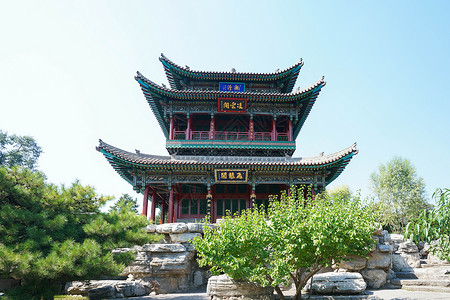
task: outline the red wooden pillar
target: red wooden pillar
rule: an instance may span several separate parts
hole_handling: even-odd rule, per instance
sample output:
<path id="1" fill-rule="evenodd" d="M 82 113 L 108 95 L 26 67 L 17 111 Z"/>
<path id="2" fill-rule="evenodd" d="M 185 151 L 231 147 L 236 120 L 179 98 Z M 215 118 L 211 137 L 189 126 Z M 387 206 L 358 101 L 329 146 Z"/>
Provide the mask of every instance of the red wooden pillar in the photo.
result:
<path id="1" fill-rule="evenodd" d="M 214 117 L 213 115 L 211 116 L 210 125 L 209 138 L 210 140 L 214 140 L 214 136 L 215 126 Z"/>
<path id="2" fill-rule="evenodd" d="M 176 223 L 178 218 L 179 204 L 179 199 L 178 194 L 177 192 L 174 196 L 174 209 L 173 218 L 173 222 Z"/>
<path id="3" fill-rule="evenodd" d="M 170 126 L 169 139 L 172 140 L 174 139 L 174 118 L 175 117 L 171 116 L 170 121 Z"/>
<path id="4" fill-rule="evenodd" d="M 173 223 L 173 219 L 174 201 L 174 194 L 173 189 L 170 185 L 169 190 L 169 200 L 168 223 Z"/>
<path id="5" fill-rule="evenodd" d="M 143 204 L 143 210 L 142 214 L 146 216 L 147 218 L 148 210 L 148 201 L 149 191 L 149 187 L 147 184 L 144 191 Z"/>
<path id="6" fill-rule="evenodd" d="M 152 197 L 151 214 L 151 219 L 154 223 L 155 222 L 156 212 L 156 200 L 157 202 L 156 195 L 156 190 L 154 187 L 152 190 Z"/>
<path id="7" fill-rule="evenodd" d="M 191 119 L 188 114 L 187 119 L 187 127 L 185 137 L 186 140 L 190 140 L 191 138 Z"/>
<path id="8" fill-rule="evenodd" d="M 160 216 L 161 216 L 160 220 L 160 224 L 164 224 L 164 221 L 166 212 L 166 208 L 165 201 L 166 200 L 162 199 L 161 208 L 161 212 Z"/>
<path id="9" fill-rule="evenodd" d="M 250 118 L 249 125 L 249 140 L 254 140 L 254 123 L 252 115 Z"/>
<path id="10" fill-rule="evenodd" d="M 313 185 L 311 188 L 311 198 L 313 202 L 315 199 L 316 193 Z"/>
<path id="11" fill-rule="evenodd" d="M 292 121 L 290 118 L 288 121 L 288 141 L 293 141 L 293 132 Z"/>
<path id="12" fill-rule="evenodd" d="M 271 135 L 272 133 L 271 140 L 274 141 L 276 140 L 276 120 L 274 117 L 272 120 L 272 130 Z"/>

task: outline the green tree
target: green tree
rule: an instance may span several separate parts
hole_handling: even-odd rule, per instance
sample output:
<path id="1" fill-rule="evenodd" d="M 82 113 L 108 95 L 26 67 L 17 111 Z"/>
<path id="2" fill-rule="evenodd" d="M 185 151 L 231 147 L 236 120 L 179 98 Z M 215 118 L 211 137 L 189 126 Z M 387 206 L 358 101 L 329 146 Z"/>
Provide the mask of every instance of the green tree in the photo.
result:
<path id="1" fill-rule="evenodd" d="M 379 218 L 382 225 L 389 226 L 391 231 L 396 232 L 401 232 L 409 221 L 413 218 L 418 216 L 421 210 L 431 206 L 427 201 L 425 191 L 425 185 L 422 178 L 417 175 L 415 168 L 409 160 L 399 157 L 395 157 L 385 164 L 380 165 L 377 172 L 372 173 L 370 179 L 370 186 L 375 196 L 374 209 L 379 211 Z"/>
<path id="2" fill-rule="evenodd" d="M 119 211 L 123 210 L 124 209 L 129 209 L 133 211 L 137 214 L 138 212 L 138 208 L 137 199 L 132 197 L 128 194 L 123 194 L 116 202 L 111 208 L 110 211 L 114 210 Z"/>
<path id="3" fill-rule="evenodd" d="M 37 161 L 42 151 L 41 149 L 33 138 L 28 136 L 8 135 L 7 132 L 0 130 L 0 166 L 5 166 L 9 167 L 16 166 L 23 166 L 33 170 L 36 166 Z"/>
<path id="4" fill-rule="evenodd" d="M 211 272 L 216 275 L 223 272 L 238 280 L 247 280 L 258 283 L 264 286 L 273 286 L 281 299 L 285 299 L 278 285 L 293 280 L 296 287 L 296 294 L 295 299 L 301 298 L 301 291 L 309 279 L 321 269 L 330 265 L 335 261 L 340 261 L 349 255 L 367 255 L 371 249 L 374 220 L 369 210 L 363 205 L 358 197 L 345 197 L 338 193 L 333 196 L 329 196 L 314 200 L 309 197 L 305 199 L 302 190 L 291 189 L 291 197 L 283 193 L 279 200 L 271 199 L 267 214 L 262 209 L 247 210 L 233 218 L 229 215 L 221 222 L 218 231 L 206 227 L 203 239 L 197 238 L 192 242 L 198 252 L 200 266 L 211 265 Z"/>
<path id="5" fill-rule="evenodd" d="M 112 254 L 112 249 L 119 247 L 126 247 L 151 241 L 152 237 L 145 232 L 145 227 L 148 223 L 145 217 L 137 214 L 130 204 L 103 214 L 100 209 L 111 197 L 98 196 L 92 187 L 83 186 L 76 182 L 69 187 L 59 187 L 45 182 L 45 176 L 39 171 L 34 172 L 26 168 L 17 167 L 7 168 L 0 166 L 0 278 L 16 278 L 22 280 L 22 286 L 7 292 L 12 299 L 51 299 L 55 293 L 59 293 L 61 285 L 70 280 L 80 280 L 97 278 L 101 276 L 116 274 L 123 270 L 124 266 L 133 259 L 133 254 Z"/>
<path id="6" fill-rule="evenodd" d="M 428 242 L 437 241 L 431 245 L 431 251 L 439 256 L 440 259 L 450 261 L 450 189 L 439 189 L 432 195 L 437 205 L 432 209 L 426 209 L 422 210 L 419 216 L 408 223 L 405 229 L 405 236 L 409 238 L 411 241 L 418 242 Z"/>

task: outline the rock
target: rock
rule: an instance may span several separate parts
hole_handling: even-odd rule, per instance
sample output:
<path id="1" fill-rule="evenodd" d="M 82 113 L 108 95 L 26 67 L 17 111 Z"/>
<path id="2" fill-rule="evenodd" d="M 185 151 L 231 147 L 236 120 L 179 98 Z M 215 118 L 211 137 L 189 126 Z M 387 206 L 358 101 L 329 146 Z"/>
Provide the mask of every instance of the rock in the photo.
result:
<path id="1" fill-rule="evenodd" d="M 188 229 L 187 225 L 184 223 L 172 223 L 172 233 L 183 233 L 187 231 Z"/>
<path id="2" fill-rule="evenodd" d="M 313 293 L 318 294 L 359 294 L 363 292 L 366 288 L 366 284 L 361 274 L 357 273 L 342 272 L 342 273 L 331 272 L 327 273 L 318 274 L 313 277 L 312 289 Z M 306 290 L 310 290 L 310 285 L 309 280 L 306 286 Z"/>
<path id="3" fill-rule="evenodd" d="M 266 300 L 272 299 L 273 289 L 272 287 L 262 287 L 255 283 L 234 280 L 227 275 L 223 274 L 225 275 L 213 276 L 208 280 L 207 291 L 207 295 L 212 299 L 251 299 Z"/>
<path id="4" fill-rule="evenodd" d="M 202 270 L 196 270 L 193 275 L 193 283 L 194 287 L 199 287 L 205 284 L 206 282 L 206 275 L 204 271 Z"/>
<path id="5" fill-rule="evenodd" d="M 374 268 L 382 269 L 389 268 L 391 264 L 391 260 L 389 254 L 387 253 L 376 252 L 372 252 L 369 257 L 367 264 L 367 268 L 370 269 L 376 269 Z"/>
<path id="6" fill-rule="evenodd" d="M 441 265 L 448 264 L 449 262 L 445 260 L 441 260 L 438 255 L 434 254 L 433 252 L 429 252 L 427 256 L 427 261 L 426 259 L 427 264 L 432 265 Z"/>
<path id="7" fill-rule="evenodd" d="M 382 235 L 383 228 L 381 224 L 378 224 L 377 228 L 378 227 L 375 231 L 374 229 L 373 235 Z"/>
<path id="8" fill-rule="evenodd" d="M 381 252 L 392 252 L 393 250 L 393 246 L 384 244 L 379 244 L 378 246 L 378 250 Z"/>
<path id="9" fill-rule="evenodd" d="M 201 223 L 187 223 L 188 232 L 195 233 L 203 233 L 203 224 Z"/>
<path id="10" fill-rule="evenodd" d="M 391 237 L 388 231 L 387 230 L 383 230 L 382 233 L 384 240 L 385 243 L 388 243 L 392 241 Z"/>
<path id="11" fill-rule="evenodd" d="M 146 295 L 150 293 L 152 289 L 151 283 L 145 282 L 140 280 L 138 281 L 116 280 L 101 280 L 97 281 L 70 282 L 66 284 L 66 293 L 72 295 L 88 295 L 90 299 L 101 299 L 140 296 Z"/>
<path id="12" fill-rule="evenodd" d="M 403 271 L 410 270 L 413 268 L 420 268 L 421 266 L 420 261 L 420 257 L 419 253 L 397 253 L 392 255 L 392 262 L 394 271 L 398 272 L 399 271 Z"/>
<path id="13" fill-rule="evenodd" d="M 400 243 L 398 248 L 397 252 L 412 253 L 418 253 L 419 251 L 419 250 L 416 244 L 409 241 L 404 242 Z"/>
<path id="14" fill-rule="evenodd" d="M 400 234 L 391 234 L 390 236 L 394 249 L 394 251 L 397 251 L 399 244 L 403 242 L 404 238 L 404 236 Z"/>
<path id="15" fill-rule="evenodd" d="M 81 295 L 85 296 L 88 295 L 88 291 L 91 289 L 99 288 L 100 287 L 110 285 L 108 286 L 112 286 L 121 281 L 115 280 L 89 280 L 85 281 L 77 281 L 67 282 L 65 286 L 65 293 L 71 295 Z"/>
<path id="16" fill-rule="evenodd" d="M 110 285 L 107 285 L 96 288 L 90 289 L 88 292 L 88 296 L 89 300 L 99 300 L 103 299 L 114 298 L 116 293 L 116 291 L 114 287 Z"/>
<path id="17" fill-rule="evenodd" d="M 366 282 L 367 283 L 367 287 L 377 289 L 379 288 L 386 283 L 387 275 L 385 271 L 378 269 L 364 269 L 366 270 L 362 270 L 361 274 Z"/>
<path id="18" fill-rule="evenodd" d="M 194 237 L 198 236 L 201 237 L 201 234 L 199 233 L 182 233 L 180 234 L 170 234 L 170 237 L 173 243 L 186 243 L 194 239 Z"/>
<path id="19" fill-rule="evenodd" d="M 180 252 L 185 252 L 187 248 L 183 245 L 179 244 L 147 244 L 143 246 L 143 251 L 150 252 L 169 252 L 173 253 Z"/>
<path id="20" fill-rule="evenodd" d="M 149 224 L 151 225 L 147 225 L 146 228 L 146 232 L 149 233 L 155 233 L 156 231 L 156 229 L 157 225 L 153 224 Z"/>
<path id="21" fill-rule="evenodd" d="M 187 252 L 183 252 L 181 253 L 156 253 L 152 254 L 150 265 L 152 269 L 153 274 L 160 276 L 162 275 L 166 276 L 171 275 L 183 275 L 190 274 L 191 260 L 194 254 Z"/>
<path id="22" fill-rule="evenodd" d="M 167 234 L 172 232 L 172 224 L 170 223 L 168 224 L 161 224 L 156 226 L 156 232 L 159 233 L 167 233 Z"/>
<path id="23" fill-rule="evenodd" d="M 367 259 L 366 258 L 352 255 L 346 258 L 350 260 L 345 260 L 341 261 L 338 265 L 340 269 L 344 269 L 352 271 L 357 271 L 361 270 L 365 268 L 367 263 Z"/>

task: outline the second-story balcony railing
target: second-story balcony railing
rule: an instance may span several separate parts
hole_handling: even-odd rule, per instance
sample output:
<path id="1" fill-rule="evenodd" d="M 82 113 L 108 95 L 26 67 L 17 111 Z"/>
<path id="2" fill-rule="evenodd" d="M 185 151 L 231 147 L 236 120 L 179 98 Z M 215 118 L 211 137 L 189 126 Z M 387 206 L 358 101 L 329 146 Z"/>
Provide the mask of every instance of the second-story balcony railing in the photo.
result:
<path id="1" fill-rule="evenodd" d="M 211 140 L 211 136 L 213 140 L 219 140 L 242 141 L 250 140 L 259 141 L 272 141 L 274 136 L 274 141 L 289 141 L 289 133 L 275 133 L 275 137 L 271 132 L 253 132 L 253 139 L 250 139 L 250 132 L 239 132 L 219 131 L 215 131 L 211 133 L 210 131 L 191 131 L 189 140 Z M 175 140 L 186 140 L 186 130 L 181 131 L 175 131 L 173 136 Z"/>

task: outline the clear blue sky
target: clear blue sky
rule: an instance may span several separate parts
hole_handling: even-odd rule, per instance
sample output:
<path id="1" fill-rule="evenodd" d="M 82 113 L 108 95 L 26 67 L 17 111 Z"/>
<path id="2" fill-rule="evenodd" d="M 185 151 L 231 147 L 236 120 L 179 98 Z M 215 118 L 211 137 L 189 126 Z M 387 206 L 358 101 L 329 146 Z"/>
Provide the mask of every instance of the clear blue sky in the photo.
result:
<path id="1" fill-rule="evenodd" d="M 50 182 L 69 184 L 77 179 L 96 188 L 99 193 L 120 196 L 123 192 L 138 196 L 126 182 L 115 173 L 101 154 L 94 151 L 99 139 L 126 150 L 138 149 L 149 154 L 166 154 L 164 137 L 143 95 L 133 77 L 138 70 L 155 82 L 168 84 L 158 58 L 161 52 L 179 65 L 187 65 L 196 70 L 228 71 L 233 67 L 242 72 L 271 72 L 291 66 L 301 57 L 305 63 L 296 86 L 308 86 L 324 75 L 327 82 L 299 136 L 295 156 L 314 156 L 323 151 L 327 154 L 341 150 L 356 141 L 360 152 L 331 187 L 346 184 L 353 190 L 361 189 L 364 196 L 369 194 L 368 180 L 371 173 L 396 154 L 410 159 L 425 182 L 429 196 L 438 187 L 450 187 L 450 93 L 448 85 L 450 65 L 450 2 L 442 1 L 0 1 L 0 128 L 14 134 L 34 136 L 44 150 L 38 167 L 46 173 Z"/>

